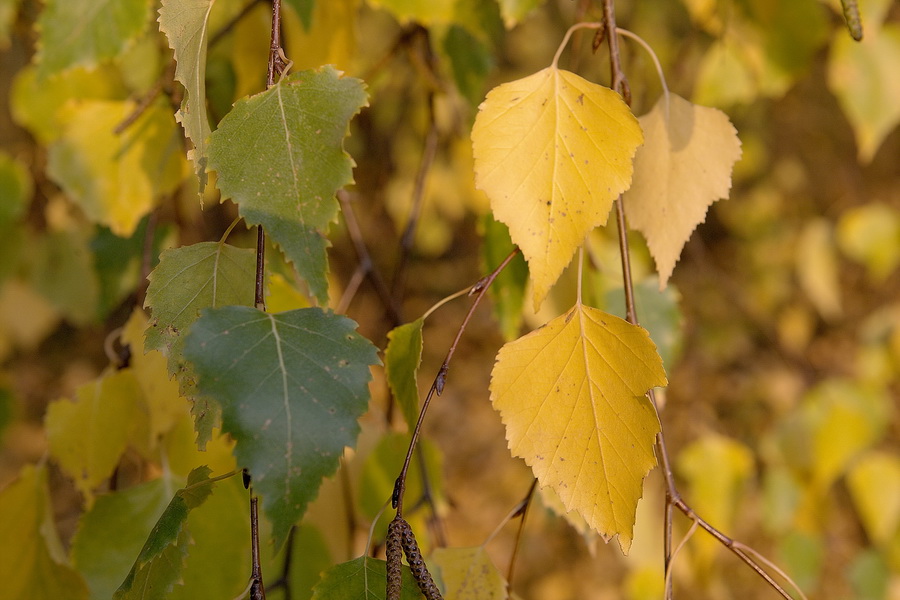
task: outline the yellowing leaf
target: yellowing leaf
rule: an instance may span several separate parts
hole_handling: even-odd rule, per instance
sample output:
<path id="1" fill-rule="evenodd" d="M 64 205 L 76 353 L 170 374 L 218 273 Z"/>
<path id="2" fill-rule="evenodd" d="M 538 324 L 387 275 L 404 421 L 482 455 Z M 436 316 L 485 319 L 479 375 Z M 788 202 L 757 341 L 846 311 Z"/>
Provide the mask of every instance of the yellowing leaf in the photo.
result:
<path id="1" fill-rule="evenodd" d="M 831 89 L 838 99 L 853 128 L 857 143 L 860 162 L 869 163 L 884 139 L 900 121 L 900 73 L 896 66 L 900 60 L 900 26 L 889 24 L 879 29 L 866 20 L 864 15 L 865 34 L 861 42 L 854 41 L 842 30 L 834 41 L 829 63 L 828 82 Z"/>
<path id="2" fill-rule="evenodd" d="M 867 533 L 872 540 L 879 544 L 887 544 L 898 530 L 900 523 L 900 460 L 895 454 L 881 451 L 873 451 L 861 457 L 848 473 L 847 482 L 850 493 Z"/>
<path id="3" fill-rule="evenodd" d="M 472 132 L 476 185 L 489 196 L 495 217 L 509 226 L 511 238 L 521 249 L 527 261 L 534 284 L 534 304 L 537 309 L 590 230 L 606 223 L 612 203 L 631 184 L 633 155 L 644 138 L 637 121 L 619 95 L 609 89 L 589 82 L 569 72 L 549 67 L 526 78 L 500 85 L 492 90 L 480 107 Z"/>
<path id="4" fill-rule="evenodd" d="M 900 264 L 900 213 L 890 205 L 878 202 L 852 208 L 840 216 L 837 229 L 837 239 L 839 248 L 850 258 L 865 265 L 870 279 L 875 283 L 881 284 Z"/>
<path id="5" fill-rule="evenodd" d="M 645 143 L 635 156 L 633 182 L 624 199 L 630 225 L 644 234 L 656 263 L 660 278 L 660 288 L 665 287 L 684 246 L 696 226 L 704 221 L 708 207 L 717 200 L 728 196 L 733 165 L 741 157 L 741 145 L 735 129 L 726 115 L 717 109 L 697 106 L 671 93 L 667 98 L 661 98 L 650 112 L 639 119 L 645 138 Z"/>
<path id="6" fill-rule="evenodd" d="M 36 467 L 28 465 L 22 470 L 18 480 L 0 492 L 0 543 L 0 576 L 3 582 L 3 597 L 34 600 L 88 600 L 88 589 L 80 575 L 65 563 L 64 553 L 53 522 L 45 467 Z"/>
<path id="7" fill-rule="evenodd" d="M 201 194 L 206 184 L 207 139 L 211 131 L 206 109 L 206 57 L 209 32 L 208 28 L 210 11 L 215 0 L 164 0 L 159 12 L 160 31 L 166 34 L 170 46 L 174 51 L 176 66 L 175 78 L 185 87 L 184 101 L 176 116 L 194 147 L 187 155 L 195 164 L 196 171 L 200 179 Z"/>
<path id="8" fill-rule="evenodd" d="M 692 443 L 678 455 L 676 463 L 677 472 L 688 482 L 692 504 L 698 513 L 721 529 L 732 530 L 740 498 L 753 469 L 753 455 L 746 446 L 728 438 L 717 435 L 707 435 Z M 709 536 L 703 536 L 693 544 L 697 544 L 697 569 L 709 570 L 719 542 Z"/>
<path id="9" fill-rule="evenodd" d="M 415 20 L 423 24 L 446 23 L 452 18 L 455 0 L 368 0 L 372 5 L 384 8 L 390 11 L 401 21 Z"/>
<path id="10" fill-rule="evenodd" d="M 130 102 L 85 101 L 69 107 L 64 120 L 66 124 L 62 138 L 49 148 L 48 173 L 93 221 L 106 225 L 118 236 L 129 237 L 142 217 L 153 208 L 157 195 L 175 189 L 183 171 L 183 161 L 175 151 L 175 124 L 170 113 L 160 103 L 149 107 L 132 126 L 118 136 L 114 131 L 117 125 L 134 111 L 135 105 Z"/>
<path id="11" fill-rule="evenodd" d="M 483 547 L 473 547 L 469 548 L 439 548 L 432 555 L 430 562 L 439 572 L 446 597 L 453 600 L 505 600 L 509 598 L 506 581 L 494 565 Z"/>
<path id="12" fill-rule="evenodd" d="M 543 0 L 499 0 L 500 10 L 506 27 L 510 29 L 522 20 L 539 5 L 541 4 Z"/>
<path id="13" fill-rule="evenodd" d="M 81 387 L 76 391 L 76 401 L 62 400 L 49 404 L 45 421 L 51 454 L 67 474 L 74 479 L 75 485 L 90 504 L 95 488 L 112 474 L 127 445 L 132 425 L 139 415 L 140 388 L 132 372 L 123 369 Z"/>
<path id="14" fill-rule="evenodd" d="M 820 314 L 827 319 L 832 319 L 840 316 L 842 312 L 839 267 L 832 227 L 828 221 L 819 217 L 805 225 L 798 241 L 798 246 L 795 256 L 795 266 L 801 287 Z"/>
<path id="15" fill-rule="evenodd" d="M 666 376 L 656 349 L 645 330 L 596 309 L 579 305 L 563 315 L 537 330 L 502 347 L 491 377 L 491 398 L 506 427 L 510 450 L 531 466 L 542 487 L 551 486 L 569 510 L 577 510 L 606 540 L 618 533 L 620 546 L 625 553 L 630 548 L 636 507 L 641 494 L 643 477 L 656 465 L 653 445 L 660 426 L 653 407 L 644 395 L 652 387 L 666 385 Z"/>

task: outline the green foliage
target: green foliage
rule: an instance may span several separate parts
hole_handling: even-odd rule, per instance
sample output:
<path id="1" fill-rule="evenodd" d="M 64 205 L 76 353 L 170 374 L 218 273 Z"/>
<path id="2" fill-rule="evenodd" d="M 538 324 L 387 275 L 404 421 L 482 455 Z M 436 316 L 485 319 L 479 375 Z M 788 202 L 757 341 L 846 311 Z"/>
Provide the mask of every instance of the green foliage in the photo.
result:
<path id="1" fill-rule="evenodd" d="M 400 408 L 410 431 L 414 429 L 419 416 L 419 397 L 417 381 L 417 372 L 421 363 L 423 346 L 423 338 L 422 331 L 424 322 L 421 318 L 417 320 L 400 326 L 388 333 L 388 343 L 384 354 L 385 374 L 392 393 Z"/>
<path id="2" fill-rule="evenodd" d="M 222 428 L 236 440 L 235 453 L 239 463 L 249 469 L 255 487 L 262 494 L 264 510 L 272 523 L 276 549 L 282 546 L 292 525 L 302 518 L 308 504 L 316 495 L 322 478 L 335 473 L 344 446 L 353 446 L 359 430 L 356 422 L 368 406 L 369 365 L 379 364 L 374 346 L 355 332 L 356 324 L 348 319 L 313 307 L 271 315 L 246 306 L 207 309 L 191 328 L 185 344 L 185 357 L 195 365 L 201 393 L 216 399 L 222 406 Z"/>
<path id="3" fill-rule="evenodd" d="M 325 572 L 313 592 L 312 600 L 385 600 L 386 566 L 384 561 L 364 556 L 338 565 Z M 408 568 L 403 566 L 403 585 L 400 600 L 420 600 L 422 596 Z"/>
<path id="4" fill-rule="evenodd" d="M 326 232 L 337 215 L 336 190 L 352 182 L 352 160 L 343 150 L 343 140 L 347 133 L 348 122 L 367 102 L 362 81 L 342 76 L 329 65 L 318 71 L 299 73 L 287 77 L 262 94 L 238 102 L 213 135 L 210 142 L 210 168 L 218 172 L 217 183 L 224 197 L 233 199 L 239 206 L 241 214 L 249 224 L 260 224 L 279 245 L 307 283 L 312 294 L 323 304 L 327 301 Z"/>

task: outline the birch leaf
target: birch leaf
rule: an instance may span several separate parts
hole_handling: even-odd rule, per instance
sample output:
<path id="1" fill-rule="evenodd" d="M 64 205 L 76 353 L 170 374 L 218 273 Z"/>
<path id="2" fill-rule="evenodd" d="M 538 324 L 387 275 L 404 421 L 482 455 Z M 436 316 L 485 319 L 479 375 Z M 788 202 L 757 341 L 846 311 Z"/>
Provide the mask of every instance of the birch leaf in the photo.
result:
<path id="1" fill-rule="evenodd" d="M 419 414 L 419 397 L 417 383 L 417 372 L 421 363 L 423 347 L 423 337 L 422 332 L 424 323 L 422 319 L 417 320 L 397 327 L 388 333 L 388 344 L 385 351 L 385 369 L 388 384 L 394 397 L 401 409 L 402 413 L 410 431 L 414 430 Z"/>
<path id="2" fill-rule="evenodd" d="M 551 486 L 568 510 L 576 510 L 606 540 L 617 534 L 623 553 L 630 547 L 637 503 L 640 498 L 643 478 L 656 464 L 653 445 L 660 426 L 653 407 L 644 394 L 653 387 L 666 385 L 666 376 L 656 349 L 646 331 L 621 319 L 581 304 L 536 331 L 505 345 L 498 354 L 491 381 L 491 398 L 506 428 L 510 450 L 531 466 L 542 487 Z"/>
<path id="3" fill-rule="evenodd" d="M 144 31 L 148 24 L 149 0 L 48 0 L 38 22 L 40 36 L 38 46 L 38 62 L 40 74 L 46 76 L 76 66 L 91 67 L 106 59 L 111 59 L 117 56 Z"/>
<path id="4" fill-rule="evenodd" d="M 386 592 L 386 562 L 381 560 L 364 556 L 335 566 L 325 572 L 313 590 L 312 600 L 385 600 Z M 402 569 L 402 587 L 400 600 L 421 600 L 422 596 L 408 567 L 404 565 Z"/>
<path id="5" fill-rule="evenodd" d="M 334 196 L 338 189 L 352 182 L 352 160 L 343 149 L 343 140 L 347 133 L 349 121 L 367 102 L 362 81 L 344 77 L 330 65 L 316 71 L 306 71 L 292 75 L 261 94 L 237 102 L 211 137 L 209 164 L 218 174 L 217 184 L 225 198 L 231 198 L 239 205 L 240 213 L 248 223 L 263 226 L 308 284 L 312 293 L 323 303 L 327 300 L 327 241 L 323 236 L 339 210 Z"/>
<path id="6" fill-rule="evenodd" d="M 668 106 L 662 97 L 650 112 L 639 119 L 645 135 L 645 143 L 635 157 L 633 186 L 626 192 L 624 201 L 630 225 L 643 233 L 656 263 L 660 278 L 660 289 L 665 287 L 684 246 L 696 226 L 705 220 L 708 208 L 718 199 L 727 197 L 731 186 L 732 168 L 741 155 L 741 145 L 735 129 L 725 114 L 716 109 L 695 105 L 674 94 L 670 94 Z"/>
<path id="7" fill-rule="evenodd" d="M 534 304 L 537 309 L 590 230 L 606 223 L 612 203 L 631 184 L 633 155 L 644 138 L 637 121 L 619 95 L 609 89 L 589 82 L 570 72 L 549 67 L 526 78 L 503 84 L 493 89 L 481 105 L 472 132 L 476 186 L 487 193 L 495 217 L 509 227 L 512 240 L 520 247 L 527 261 L 534 284 Z"/>
<path id="8" fill-rule="evenodd" d="M 351 320 L 317 308 L 300 309 L 274 315 L 250 307 L 232 306 L 206 310 L 192 326 L 185 343 L 185 355 L 199 375 L 199 392 L 218 401 L 222 409 L 222 429 L 236 440 L 235 454 L 239 465 L 250 470 L 255 488 L 263 498 L 263 508 L 272 523 L 276 549 L 281 547 L 292 525 L 300 520 L 309 502 L 316 497 L 323 478 L 335 473 L 345 446 L 354 446 L 359 432 L 358 418 L 368 409 L 369 366 L 379 362 L 373 345 L 355 331 L 356 324 Z"/>
<path id="9" fill-rule="evenodd" d="M 188 152 L 188 157 L 193 161 L 200 180 L 200 193 L 204 190 L 207 180 L 206 169 L 208 150 L 208 141 L 211 131 L 206 109 L 206 57 L 209 34 L 208 30 L 210 13 L 215 0 L 163 0 L 159 13 L 159 28 L 167 37 L 176 61 L 175 78 L 185 87 L 185 95 L 176 118 L 195 147 Z"/>
<path id="10" fill-rule="evenodd" d="M 495 566 L 483 547 L 473 547 L 469 548 L 437 548 L 429 561 L 440 572 L 440 579 L 444 585 L 446 597 L 455 600 L 505 600 L 509 597 L 507 583 Z"/>

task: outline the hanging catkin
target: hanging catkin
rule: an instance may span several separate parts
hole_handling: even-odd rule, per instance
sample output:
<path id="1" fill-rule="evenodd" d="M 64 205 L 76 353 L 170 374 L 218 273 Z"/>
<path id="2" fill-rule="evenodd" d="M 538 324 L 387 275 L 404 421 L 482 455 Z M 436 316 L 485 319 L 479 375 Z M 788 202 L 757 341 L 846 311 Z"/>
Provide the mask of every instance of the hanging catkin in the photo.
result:
<path id="1" fill-rule="evenodd" d="M 843 11 L 847 26 L 853 39 L 857 41 L 861 40 L 863 36 L 862 24 L 857 0 L 841 0 Z"/>
<path id="2" fill-rule="evenodd" d="M 401 534 L 401 543 L 414 578 L 426 600 L 444 600 L 438 588 L 428 570 L 420 551 L 415 537 L 409 524 L 400 517 L 398 525 L 398 529 Z"/>
<path id="3" fill-rule="evenodd" d="M 400 600 L 402 585 L 402 530 L 404 526 L 409 529 L 408 523 L 401 517 L 397 516 L 391 522 L 388 527 L 386 543 L 386 600 Z"/>

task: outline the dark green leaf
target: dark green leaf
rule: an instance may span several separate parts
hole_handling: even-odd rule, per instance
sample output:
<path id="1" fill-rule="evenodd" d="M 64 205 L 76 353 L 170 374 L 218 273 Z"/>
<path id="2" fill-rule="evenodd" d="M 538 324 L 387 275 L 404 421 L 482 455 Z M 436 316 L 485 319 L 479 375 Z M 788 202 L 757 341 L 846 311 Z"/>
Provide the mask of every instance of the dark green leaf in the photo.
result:
<path id="1" fill-rule="evenodd" d="M 369 365 L 379 364 L 374 346 L 355 332 L 356 324 L 349 319 L 316 308 L 302 309 L 271 315 L 253 308 L 235 306 L 206 310 L 190 329 L 185 346 L 185 356 L 194 366 L 202 394 L 214 398 L 222 407 L 223 430 L 235 438 L 238 464 L 250 470 L 255 488 L 262 495 L 264 510 L 272 522 L 276 548 L 282 546 L 291 526 L 301 518 L 309 502 L 315 497 L 322 480 L 336 471 L 344 446 L 354 446 L 359 430 L 357 419 L 367 410 L 368 398 Z"/>
<path id="2" fill-rule="evenodd" d="M 450 60 L 454 80 L 458 89 L 463 96 L 476 106 L 484 99 L 485 83 L 487 76 L 494 64 L 490 50 L 480 41 L 461 26 L 453 25 L 448 30 L 444 38 L 443 48 Z"/>
<path id="3" fill-rule="evenodd" d="M 315 3 L 315 0 L 286 0 L 286 3 L 292 7 L 298 14 L 305 30 L 307 31 L 311 28 L 312 22 L 312 15 Z"/>
<path id="4" fill-rule="evenodd" d="M 343 140 L 347 133 L 349 121 L 367 102 L 362 82 L 357 79 L 342 77 L 331 65 L 316 71 L 306 71 L 291 75 L 265 92 L 237 102 L 210 138 L 209 167 L 218 173 L 218 185 L 224 197 L 233 199 L 239 206 L 241 215 L 251 224 L 261 224 L 294 264 L 314 295 L 323 303 L 327 300 L 327 265 L 325 232 L 337 215 L 338 206 L 334 196 L 338 189 L 352 182 L 352 159 L 343 151 Z"/>

